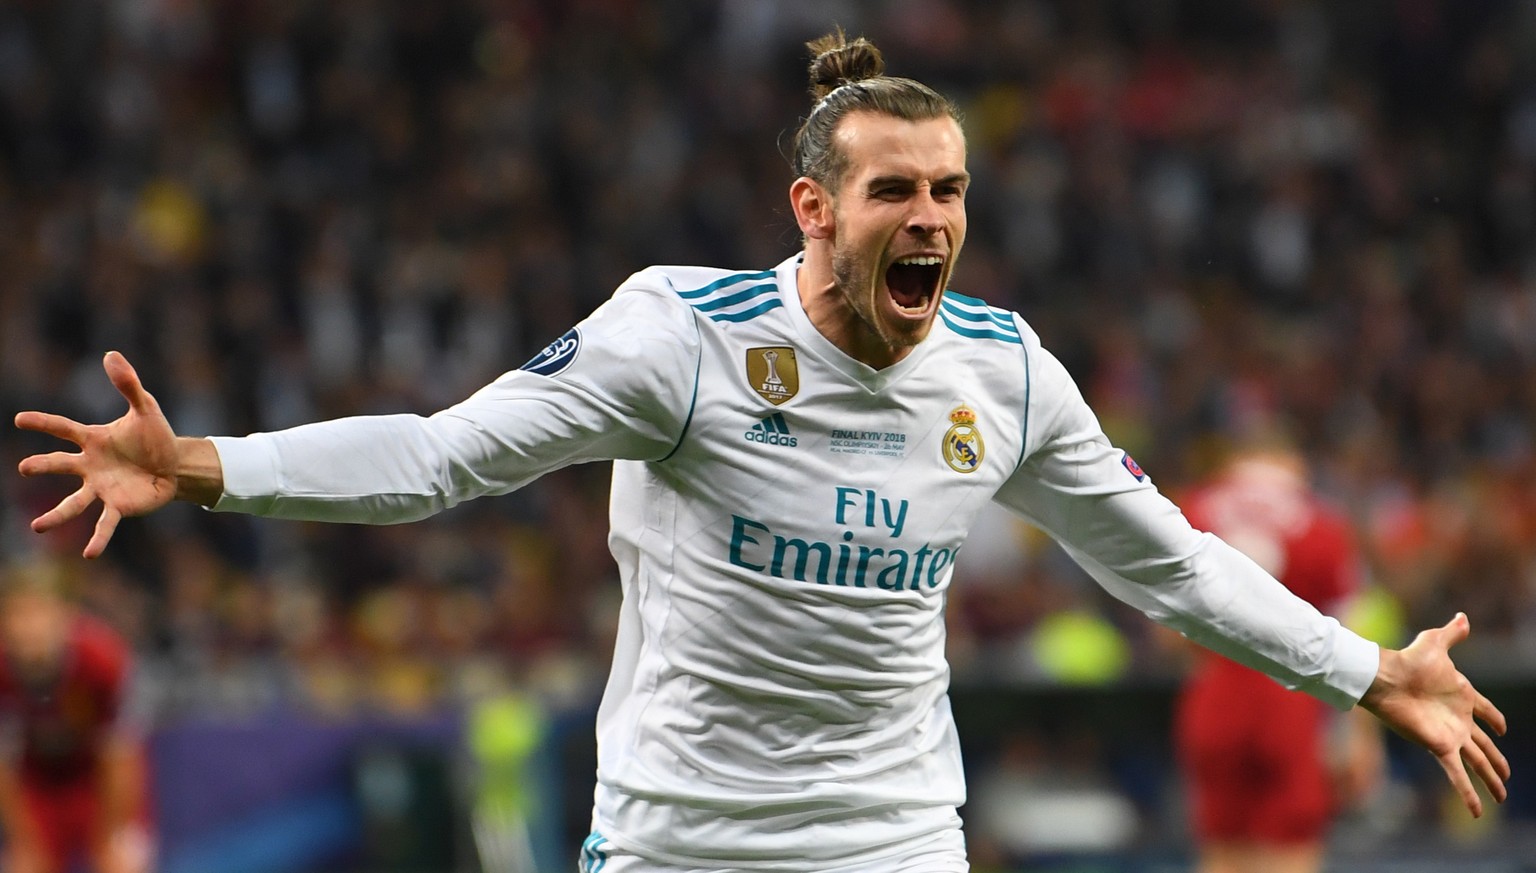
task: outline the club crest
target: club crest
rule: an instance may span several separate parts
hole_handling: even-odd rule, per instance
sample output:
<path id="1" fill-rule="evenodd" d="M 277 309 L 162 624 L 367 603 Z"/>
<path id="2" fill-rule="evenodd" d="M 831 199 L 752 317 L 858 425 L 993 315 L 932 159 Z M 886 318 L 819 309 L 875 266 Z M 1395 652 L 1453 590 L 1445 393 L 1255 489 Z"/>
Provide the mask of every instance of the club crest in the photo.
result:
<path id="1" fill-rule="evenodd" d="M 793 398 L 799 391 L 799 379 L 795 349 L 791 347 L 760 347 L 746 350 L 746 370 L 748 383 L 756 393 L 775 406 L 783 404 Z"/>
<path id="2" fill-rule="evenodd" d="M 983 438 L 977 424 L 977 415 L 967 406 L 963 404 L 950 413 L 951 425 L 942 439 L 942 453 L 947 464 L 955 471 L 968 474 L 974 472 L 979 466 L 984 457 L 985 450 Z"/>

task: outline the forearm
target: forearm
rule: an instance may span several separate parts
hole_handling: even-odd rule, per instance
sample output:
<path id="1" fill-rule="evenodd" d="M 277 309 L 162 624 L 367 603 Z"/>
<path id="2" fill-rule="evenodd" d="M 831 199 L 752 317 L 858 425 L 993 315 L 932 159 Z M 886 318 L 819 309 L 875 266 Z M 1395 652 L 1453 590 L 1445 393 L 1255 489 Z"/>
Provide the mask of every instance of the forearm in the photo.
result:
<path id="1" fill-rule="evenodd" d="M 241 438 L 216 437 L 211 440 L 222 462 L 223 492 L 213 509 L 299 520 L 382 524 L 414 521 L 478 496 L 507 493 L 554 469 L 587 460 L 660 457 L 673 448 L 681 421 L 661 427 L 644 419 L 635 408 L 590 386 L 563 383 L 524 372 L 507 376 L 463 402 L 429 417 L 402 415 L 351 417 Z"/>
<path id="2" fill-rule="evenodd" d="M 223 466 L 223 489 L 213 509 L 295 520 L 380 524 L 400 523 L 421 519 L 473 497 L 513 490 L 559 462 L 546 462 L 536 453 L 569 446 L 570 442 L 527 436 L 459 415 L 441 414 L 430 419 L 412 415 L 369 416 L 340 419 L 241 438 L 217 437 L 211 439 Z M 533 409 L 528 417 L 532 423 L 551 417 Z M 524 439 L 510 441 L 507 430 Z"/>
<path id="3" fill-rule="evenodd" d="M 1128 475 L 1107 443 L 1087 443 L 1036 478 L 1020 480 L 1021 487 L 1010 496 L 1021 508 L 1036 509 L 1038 525 L 1052 535 L 1109 593 L 1202 646 L 1265 673 L 1290 688 L 1303 690 L 1342 710 L 1356 704 L 1378 673 L 1377 648 L 1296 596 L 1246 556 L 1214 536 L 1194 531 L 1177 508 L 1154 489 Z M 1108 467 L 1109 476 L 1100 474 L 1094 467 Z"/>
<path id="4" fill-rule="evenodd" d="M 14 767 L 8 765 L 0 765 L 0 828 L 8 840 L 18 840 L 29 836 L 29 822 L 26 816 L 19 778 Z"/>
<path id="5" fill-rule="evenodd" d="M 1198 548 L 1181 559 L 1161 565 L 1109 566 L 1074 550 L 1068 549 L 1107 590 L 1200 645 L 1267 674 L 1288 687 L 1306 692 L 1342 710 L 1355 704 L 1380 671 L 1376 645 L 1359 637 L 1290 592 L 1245 556 L 1217 538 L 1201 534 Z"/>
<path id="6" fill-rule="evenodd" d="M 103 833 L 112 834 L 132 822 L 137 812 L 137 804 L 142 796 L 142 783 L 143 775 L 135 744 L 127 739 L 112 739 L 105 744 L 100 762 L 100 792 Z"/>

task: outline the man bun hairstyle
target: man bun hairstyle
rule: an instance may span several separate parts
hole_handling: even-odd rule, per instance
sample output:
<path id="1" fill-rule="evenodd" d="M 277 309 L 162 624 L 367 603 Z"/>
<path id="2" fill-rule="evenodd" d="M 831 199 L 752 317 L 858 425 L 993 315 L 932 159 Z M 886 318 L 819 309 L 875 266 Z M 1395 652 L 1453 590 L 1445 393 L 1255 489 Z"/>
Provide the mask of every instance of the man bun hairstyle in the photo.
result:
<path id="1" fill-rule="evenodd" d="M 848 41 L 843 31 L 839 28 L 833 32 L 805 44 L 813 56 L 809 66 L 810 90 L 813 97 L 819 102 L 841 85 L 882 76 L 885 68 L 883 56 L 879 49 L 863 37 Z"/>
<path id="2" fill-rule="evenodd" d="M 833 136 L 840 121 L 851 112 L 869 111 L 914 122 L 947 116 L 959 123 L 962 118 L 955 104 L 929 87 L 909 78 L 885 76 L 883 55 L 875 45 L 861 36 L 850 41 L 840 26 L 832 32 L 805 44 L 812 57 L 809 67 L 809 87 L 815 103 L 795 135 L 791 164 L 796 175 L 810 178 L 836 192 L 847 168 L 847 158 L 835 145 Z"/>

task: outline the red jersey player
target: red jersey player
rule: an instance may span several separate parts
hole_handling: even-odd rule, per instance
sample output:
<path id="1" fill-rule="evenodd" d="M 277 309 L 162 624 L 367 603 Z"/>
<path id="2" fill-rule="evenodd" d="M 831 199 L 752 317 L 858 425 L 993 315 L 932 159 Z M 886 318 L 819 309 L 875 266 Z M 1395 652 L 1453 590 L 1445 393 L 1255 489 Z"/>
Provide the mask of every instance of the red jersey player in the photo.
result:
<path id="1" fill-rule="evenodd" d="M 82 864 L 98 873 L 142 873 L 148 869 L 150 856 L 142 746 L 124 718 L 124 700 L 131 660 L 127 646 L 106 624 L 78 612 L 61 595 L 60 569 L 43 564 L 8 568 L 0 590 L 0 730 L 6 753 L 0 757 L 0 823 L 5 833 L 5 873 L 65 873 Z"/>
<path id="2" fill-rule="evenodd" d="M 1179 758 L 1192 794 L 1195 835 L 1200 848 L 1200 873 L 1314 873 L 1321 868 L 1325 835 L 1334 813 L 1366 792 L 1379 776 L 1383 757 L 1379 730 L 1357 710 L 1347 715 L 1339 753 L 1327 755 L 1325 736 L 1330 725 L 1330 711 L 1316 699 L 1284 688 L 1260 673 L 1202 650 L 1199 664 L 1180 696 L 1174 725 Z M 1360 563 L 1349 522 L 1310 492 L 1304 463 L 1290 451 L 1266 449 L 1237 453 L 1214 480 L 1181 502 L 1193 526 L 1214 533 L 1257 562 L 1299 596 L 1334 616 L 1357 588 Z"/>

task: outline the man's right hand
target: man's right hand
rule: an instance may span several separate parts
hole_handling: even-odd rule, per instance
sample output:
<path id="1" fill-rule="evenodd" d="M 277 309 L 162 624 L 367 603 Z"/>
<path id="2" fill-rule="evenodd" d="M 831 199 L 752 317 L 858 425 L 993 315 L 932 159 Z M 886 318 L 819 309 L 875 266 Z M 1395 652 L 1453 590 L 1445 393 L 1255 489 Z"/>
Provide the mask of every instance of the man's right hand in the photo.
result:
<path id="1" fill-rule="evenodd" d="M 128 411 L 120 418 L 106 425 L 86 425 L 62 416 L 34 411 L 20 412 L 14 420 L 17 427 L 51 435 L 77 444 L 79 452 L 60 451 L 26 457 L 17 467 L 22 476 L 60 474 L 80 477 L 81 487 L 32 522 L 32 529 L 39 533 L 52 530 L 82 514 L 98 499 L 103 507 L 93 533 L 82 554 L 89 559 L 101 555 L 123 517 L 147 514 L 178 498 L 211 505 L 223 491 L 216 450 L 208 440 L 177 438 L 155 399 L 144 389 L 133 367 L 118 351 L 106 353 L 102 364 L 110 380 L 128 402 Z"/>

